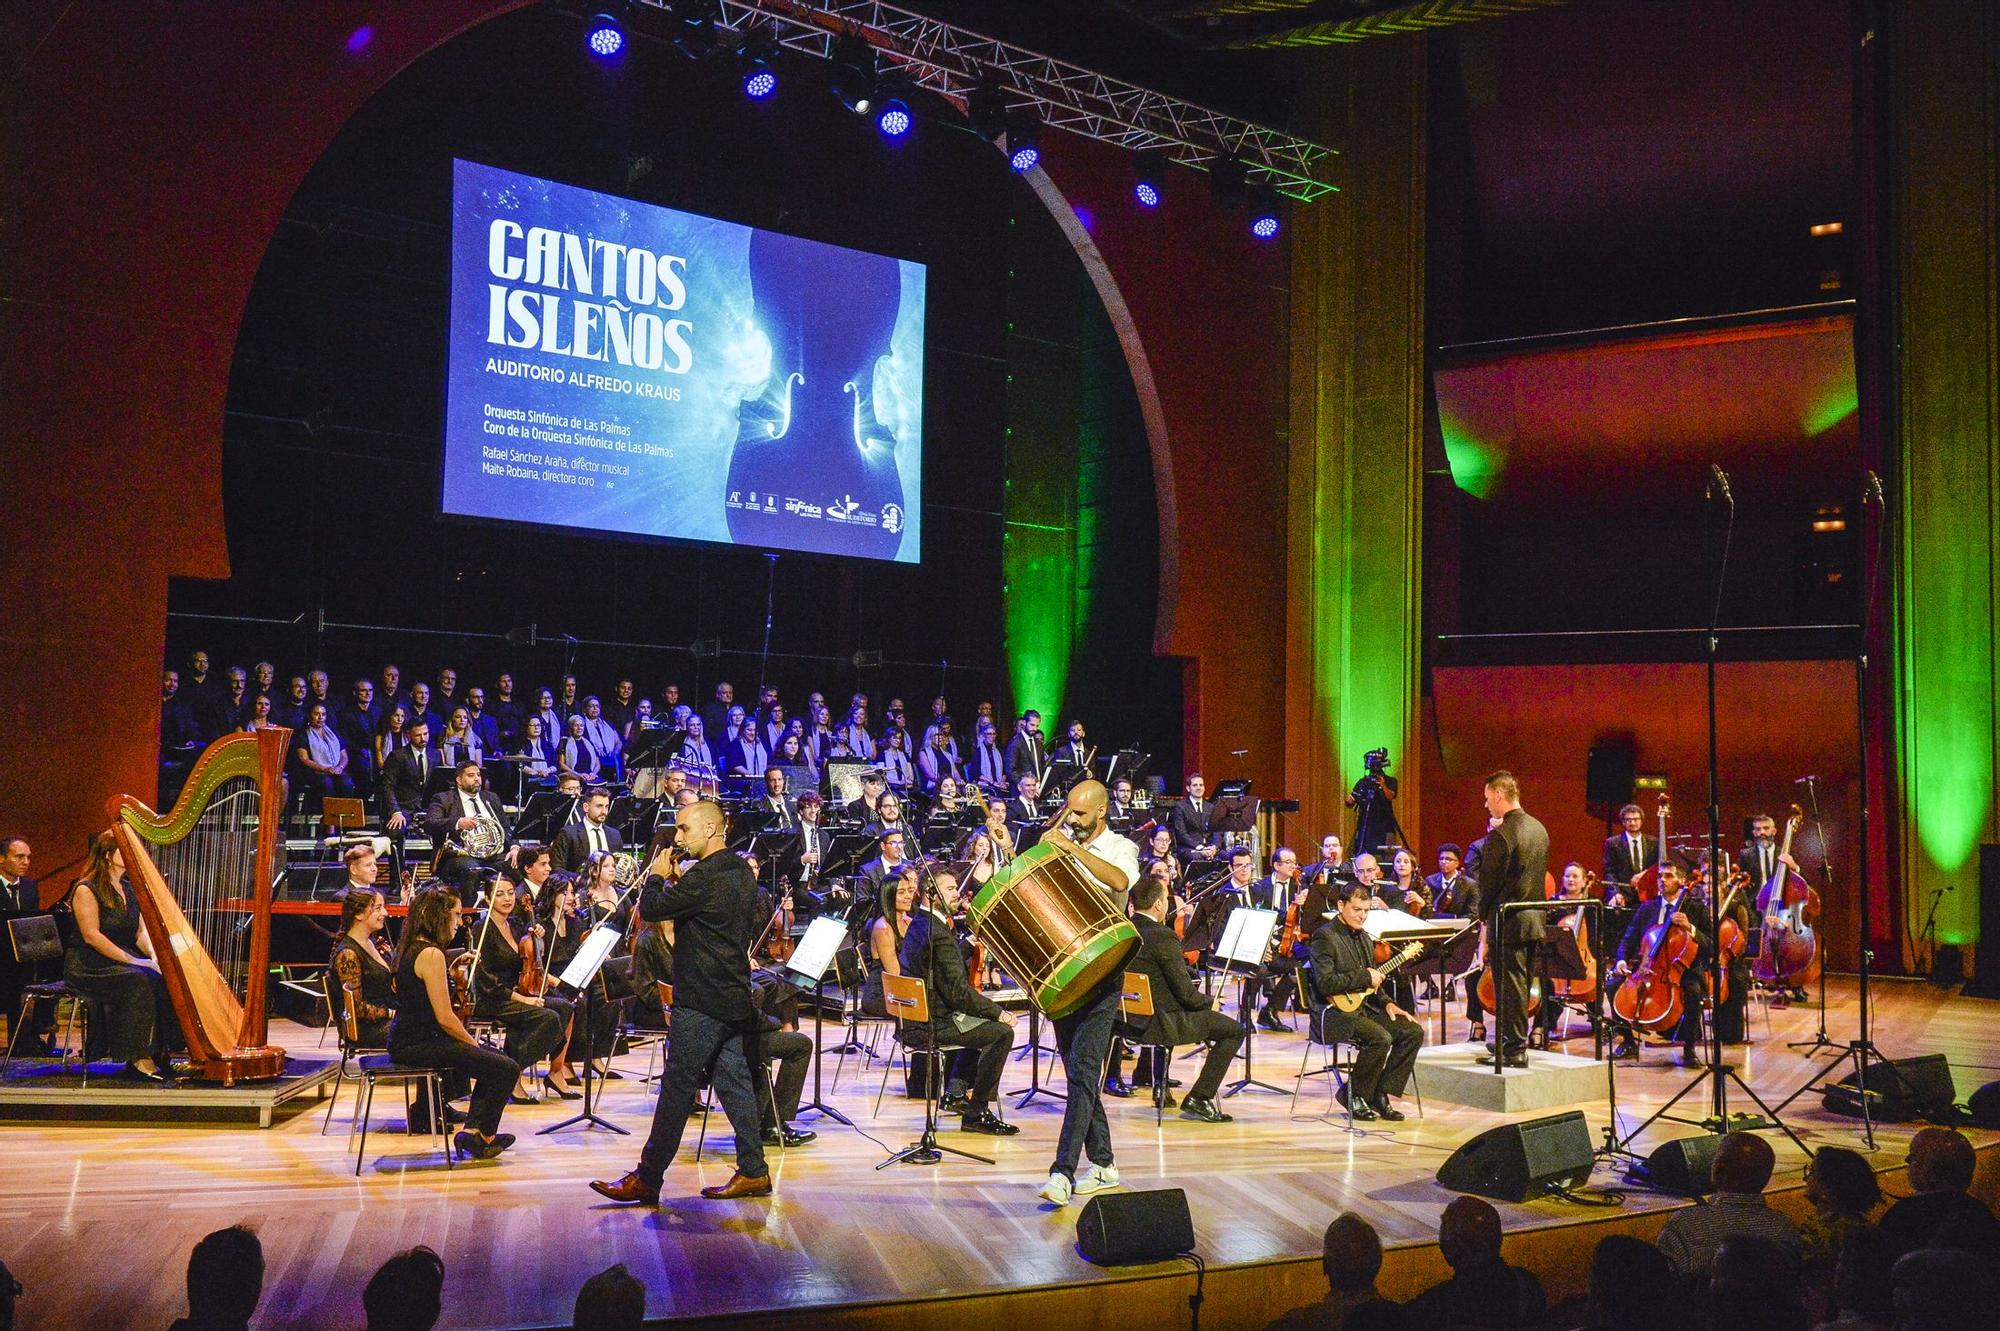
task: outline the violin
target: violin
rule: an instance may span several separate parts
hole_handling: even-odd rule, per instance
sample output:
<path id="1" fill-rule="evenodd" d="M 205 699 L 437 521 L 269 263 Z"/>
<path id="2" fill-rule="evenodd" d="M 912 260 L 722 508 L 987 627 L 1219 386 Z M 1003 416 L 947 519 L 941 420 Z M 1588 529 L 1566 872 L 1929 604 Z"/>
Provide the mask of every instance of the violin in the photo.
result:
<path id="1" fill-rule="evenodd" d="M 1713 1001 L 1719 1004 L 1728 1002 L 1730 997 L 1729 971 L 1733 963 L 1747 951 L 1747 940 L 1743 928 L 1730 912 L 1743 888 L 1750 881 L 1748 873 L 1739 872 L 1730 875 L 1720 910 L 1715 912 L 1718 948 L 1721 954 L 1722 974 L 1719 992 L 1713 996 Z"/>
<path id="2" fill-rule="evenodd" d="M 476 959 L 475 952 L 468 950 L 452 959 L 447 968 L 447 976 L 453 1011 L 462 1023 L 472 1020 L 474 999 L 473 995 L 472 974 Z"/>
<path id="3" fill-rule="evenodd" d="M 521 963 L 518 992 L 541 995 L 544 991 L 546 977 L 539 962 L 536 933 L 540 926 L 535 926 L 523 931 L 515 944 Z"/>

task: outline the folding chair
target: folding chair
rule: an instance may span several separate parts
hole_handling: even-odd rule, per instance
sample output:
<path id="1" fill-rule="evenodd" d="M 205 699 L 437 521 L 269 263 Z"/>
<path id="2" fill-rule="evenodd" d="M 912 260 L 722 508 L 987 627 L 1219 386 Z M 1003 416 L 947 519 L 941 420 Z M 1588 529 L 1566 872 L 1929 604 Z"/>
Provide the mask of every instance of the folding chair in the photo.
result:
<path id="1" fill-rule="evenodd" d="M 1141 1032 L 1156 1015 L 1150 977 L 1141 972 L 1125 971 L 1122 976 L 1119 1006 L 1119 1024 Z M 1169 1090 L 1169 1075 L 1173 1046 L 1163 1042 L 1149 1042 L 1135 1036 L 1126 1038 L 1135 1050 L 1146 1051 L 1142 1056 L 1152 1058 L 1152 1097 L 1156 1113 L 1156 1127 L 1163 1122 L 1164 1102 Z"/>
<path id="2" fill-rule="evenodd" d="M 58 1071 L 67 1070 L 73 1048 L 81 1075 L 86 1086 L 89 1071 L 87 1054 L 89 1001 L 63 979 L 27 984 L 22 991 L 19 1023 L 11 1029 L 4 1058 L 0 1058 L 0 1078 L 6 1074 L 22 1032 L 34 1029 L 36 1008 L 45 1001 L 57 1015 L 61 1032 Z M 60 961 L 63 951 L 59 932 L 53 914 L 18 917 L 8 921 L 9 942 L 16 961 L 34 973 L 45 962 Z M 69 1003 L 67 1020 L 62 1018 L 64 1001 Z"/>
<path id="3" fill-rule="evenodd" d="M 1305 1079 L 1312 1076 L 1331 1076 L 1329 1106 L 1339 1103 L 1347 1120 L 1348 1130 L 1353 1131 L 1353 1116 L 1350 1104 L 1339 1094 L 1350 1087 L 1352 1073 L 1358 1057 L 1358 1048 L 1351 1040 L 1339 1039 L 1327 1041 L 1321 1039 L 1329 1013 L 1335 1009 L 1332 1003 L 1319 1001 L 1312 979 L 1310 963 L 1305 963 L 1295 972 L 1301 1002 L 1308 1015 L 1307 1039 L 1294 1089 L 1290 1112 L 1295 1114 L 1298 1097 Z M 1420 1086 L 1414 1067 L 1411 1073 L 1411 1090 L 1416 1099 L 1419 1119 L 1425 1118 Z M 1326 1061 L 1320 1068 L 1308 1070 L 1312 1049 L 1317 1046 L 1327 1050 Z M 1343 1048 L 1348 1051 L 1347 1058 L 1340 1057 Z"/>
<path id="4" fill-rule="evenodd" d="M 926 985 L 920 978 L 885 975 L 883 979 L 886 1006 L 895 1022 L 897 1043 L 905 1049 L 905 1063 L 919 1051 L 926 1054 L 931 1064 L 927 1081 L 926 1102 L 935 1101 L 941 1097 L 946 1055 L 966 1049 L 965 1045 L 935 1038 L 931 1028 L 931 1013 Z M 893 1058 L 884 1058 L 884 1069 L 872 1117 L 878 1117 Z M 912 1039 L 912 1026 L 918 1035 Z"/>
<path id="5" fill-rule="evenodd" d="M 431 1108 L 431 1135 L 436 1137 L 444 1153 L 448 1170 L 454 1166 L 454 1154 L 444 1111 L 442 1068 L 401 1063 L 385 1052 L 380 1054 L 360 1052 L 357 1012 L 358 985 L 345 985 L 340 1016 L 344 1064 L 351 1048 L 354 1052 L 354 1064 L 364 1085 L 357 1091 L 359 1140 L 356 1152 L 355 1175 L 361 1174 L 375 1089 L 379 1082 L 387 1081 L 401 1085 L 404 1091 L 406 1136 L 412 1109 L 411 1087 L 421 1083 Z M 336 1078 L 336 1098 L 339 1083 Z"/>

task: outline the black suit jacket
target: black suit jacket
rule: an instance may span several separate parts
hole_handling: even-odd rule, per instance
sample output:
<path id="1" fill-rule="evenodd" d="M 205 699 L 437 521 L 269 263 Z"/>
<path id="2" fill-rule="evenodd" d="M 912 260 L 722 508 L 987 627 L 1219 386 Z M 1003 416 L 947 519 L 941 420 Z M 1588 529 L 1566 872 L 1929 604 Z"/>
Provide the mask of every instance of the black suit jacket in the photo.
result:
<path id="1" fill-rule="evenodd" d="M 1764 874 L 1759 860 L 1758 847 L 1752 842 L 1747 844 L 1736 854 L 1737 869 L 1751 876 L 1752 884 L 1748 892 L 1752 900 L 1768 881 L 1770 875 Z M 1772 875 L 1775 875 L 1780 847 L 1775 842 L 1772 846 Z"/>
<path id="2" fill-rule="evenodd" d="M 1633 862 L 1626 834 L 1622 831 L 1606 839 L 1603 846 L 1601 876 L 1606 883 L 1629 883 L 1635 875 L 1656 863 L 1658 854 L 1658 842 L 1656 837 L 1640 835 L 1641 852 L 1637 863 Z"/>
<path id="3" fill-rule="evenodd" d="M 442 847 L 455 836 L 455 823 L 462 815 L 462 802 L 455 786 L 438 792 L 430 801 L 423 815 L 423 825 L 427 834 L 435 845 Z M 500 804 L 498 797 L 490 790 L 483 790 L 480 796 L 488 812 L 501 826 L 503 847 L 515 845 L 511 824 Z"/>
<path id="4" fill-rule="evenodd" d="M 1211 999 L 1197 988 L 1183 956 L 1183 942 L 1168 926 L 1143 916 L 1134 918 L 1140 934 L 1140 945 L 1125 965 L 1126 970 L 1148 976 L 1156 1016 L 1141 1029 L 1141 1038 L 1148 1043 L 1175 1044 L 1194 1043 L 1207 1037 L 1192 1029 L 1191 1015 L 1210 1009 Z"/>
<path id="5" fill-rule="evenodd" d="M 1367 991 L 1370 986 L 1367 972 L 1373 964 L 1373 943 L 1365 934 L 1351 929 L 1337 919 L 1324 922 L 1311 938 L 1312 976 L 1318 998 L 1324 1003 L 1336 995 Z M 1378 989 L 1366 1002 L 1364 1009 L 1379 1017 L 1386 1007 L 1386 999 Z"/>
<path id="6" fill-rule="evenodd" d="M 1432 902 L 1431 914 L 1471 919 L 1480 917 L 1481 896 L 1478 881 L 1462 870 L 1448 887 L 1442 873 L 1433 873 L 1424 879 L 1430 889 Z"/>
<path id="7" fill-rule="evenodd" d="M 1636 907 L 1618 949 L 1617 958 L 1637 967 L 1643 958 L 1645 934 L 1673 913 L 1667 909 L 1665 896 L 1658 896 Z M 1706 962 L 1710 941 L 1713 936 L 1710 916 L 1705 906 L 1690 892 L 1684 892 L 1678 905 L 1694 927 L 1700 947 L 1701 965 Z"/>
<path id="8" fill-rule="evenodd" d="M 11 890 L 0 882 L 0 926 L 7 919 L 44 914 L 40 907 L 37 880 L 23 877 Z M 4 937 L 0 937 L 0 959 L 12 959 L 11 947 Z"/>
<path id="9" fill-rule="evenodd" d="M 749 1023 L 754 1016 L 748 952 L 761 919 L 757 918 L 757 882 L 747 863 L 736 854 L 721 850 L 694 864 L 674 883 L 649 875 L 640 891 L 639 914 L 647 921 L 676 920 L 673 966 L 674 1003 L 726 1022 Z"/>
<path id="10" fill-rule="evenodd" d="M 1007 745 L 1003 756 L 1010 786 L 1017 785 L 1020 776 L 1024 773 L 1033 773 L 1039 777 L 1046 766 L 1046 754 L 1042 743 L 1026 733 L 1017 730 Z"/>
<path id="11" fill-rule="evenodd" d="M 1215 844 L 1215 837 L 1209 827 L 1215 807 L 1213 801 L 1203 801 L 1197 809 L 1193 801 L 1184 798 L 1169 809 L 1167 823 L 1173 837 L 1175 848 L 1185 862 L 1197 848 Z"/>
<path id="12" fill-rule="evenodd" d="M 553 868 L 574 872 L 584 865 L 591 854 L 588 835 L 581 823 L 572 822 L 566 825 L 550 843 L 550 854 Z M 607 822 L 603 828 L 608 851 L 615 852 L 623 848 L 622 838 L 618 829 Z"/>
<path id="13" fill-rule="evenodd" d="M 424 815 L 426 805 L 442 784 L 448 784 L 449 772 L 444 767 L 442 755 L 434 748 L 428 750 L 428 779 L 419 779 L 416 751 L 406 746 L 391 753 L 383 765 L 380 784 L 382 809 L 384 817 L 400 812 L 413 821 Z"/>
<path id="14" fill-rule="evenodd" d="M 928 989 L 932 1031 L 948 1041 L 958 1030 L 950 1015 L 956 1012 L 987 1020 L 998 1020 L 1002 1014 L 1000 1007 L 971 985 L 956 934 L 926 909 L 915 913 L 898 955 L 903 974 L 924 981 Z"/>
<path id="15" fill-rule="evenodd" d="M 1484 910 L 1492 914 L 1502 904 L 1546 899 L 1545 881 L 1549 843 L 1546 828 L 1522 809 L 1510 811 L 1484 841 L 1480 879 Z M 1512 942 L 1538 941 L 1546 935 L 1546 918 L 1543 912 L 1524 911 L 1513 913 L 1502 936 Z"/>

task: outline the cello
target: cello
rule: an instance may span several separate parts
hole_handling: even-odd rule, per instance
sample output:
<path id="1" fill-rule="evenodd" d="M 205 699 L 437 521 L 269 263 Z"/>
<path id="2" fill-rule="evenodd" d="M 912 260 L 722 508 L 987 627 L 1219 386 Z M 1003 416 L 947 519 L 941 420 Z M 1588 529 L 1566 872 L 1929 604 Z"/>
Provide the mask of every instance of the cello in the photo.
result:
<path id="1" fill-rule="evenodd" d="M 1753 973 L 1760 982 L 1789 988 L 1802 987 L 1817 978 L 1820 964 L 1816 926 L 1820 905 L 1819 895 L 1787 862 L 1795 833 L 1803 822 L 1803 810 L 1796 803 L 1791 807 L 1772 878 L 1761 886 L 1755 906 L 1763 921 L 1760 951 L 1753 964 Z"/>
<path id="2" fill-rule="evenodd" d="M 1583 971 L 1582 978 L 1551 978 L 1551 990 L 1561 1002 L 1578 1005 L 1589 1004 L 1595 999 L 1598 990 L 1599 976 L 1597 961 L 1590 949 L 1585 908 L 1580 903 L 1574 913 L 1556 921 L 1556 930 L 1569 932 L 1574 938 L 1577 956 Z M 1586 899 L 1592 897 L 1598 881 L 1595 875 L 1586 870 L 1581 896 Z"/>
<path id="3" fill-rule="evenodd" d="M 1729 973 L 1734 962 L 1743 955 L 1747 944 L 1743 929 L 1730 912 L 1749 877 L 1746 873 L 1731 874 L 1719 909 L 1714 912 L 1718 948 L 1721 954 L 1721 982 L 1719 991 L 1711 1000 L 1718 1006 L 1730 1000 Z M 1704 985 L 1711 983 L 1705 974 Z"/>
<path id="4" fill-rule="evenodd" d="M 1686 970 L 1699 958 L 1699 943 L 1691 931 L 1673 922 L 1671 914 L 1646 932 L 1642 960 L 1612 996 L 1612 1008 L 1617 1017 L 1637 1030 L 1668 1031 L 1679 1024 L 1685 1012 L 1680 982 Z M 1676 913 L 1685 891 L 1670 903 Z"/>

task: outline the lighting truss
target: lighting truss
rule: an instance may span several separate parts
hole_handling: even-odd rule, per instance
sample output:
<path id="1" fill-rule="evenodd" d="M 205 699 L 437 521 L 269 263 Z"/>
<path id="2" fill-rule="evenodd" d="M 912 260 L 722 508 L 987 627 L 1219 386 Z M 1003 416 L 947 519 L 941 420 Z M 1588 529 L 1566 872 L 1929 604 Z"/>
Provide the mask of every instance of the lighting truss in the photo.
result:
<path id="1" fill-rule="evenodd" d="M 1045 125 L 1133 151 L 1159 150 L 1184 166 L 1205 170 L 1218 159 L 1241 161 L 1251 183 L 1306 204 L 1338 189 L 1332 178 L 1336 150 L 1289 133 L 1194 104 L 876 0 L 718 0 L 718 27 L 740 38 L 752 29 L 765 28 L 786 48 L 825 59 L 839 36 L 858 35 L 877 51 L 886 72 L 899 70 L 911 85 L 941 96 L 963 111 L 966 95 L 981 82 L 997 88 L 1008 98 L 1009 110 L 1026 110 Z M 667 10 L 671 0 L 641 0 L 641 8 Z"/>

